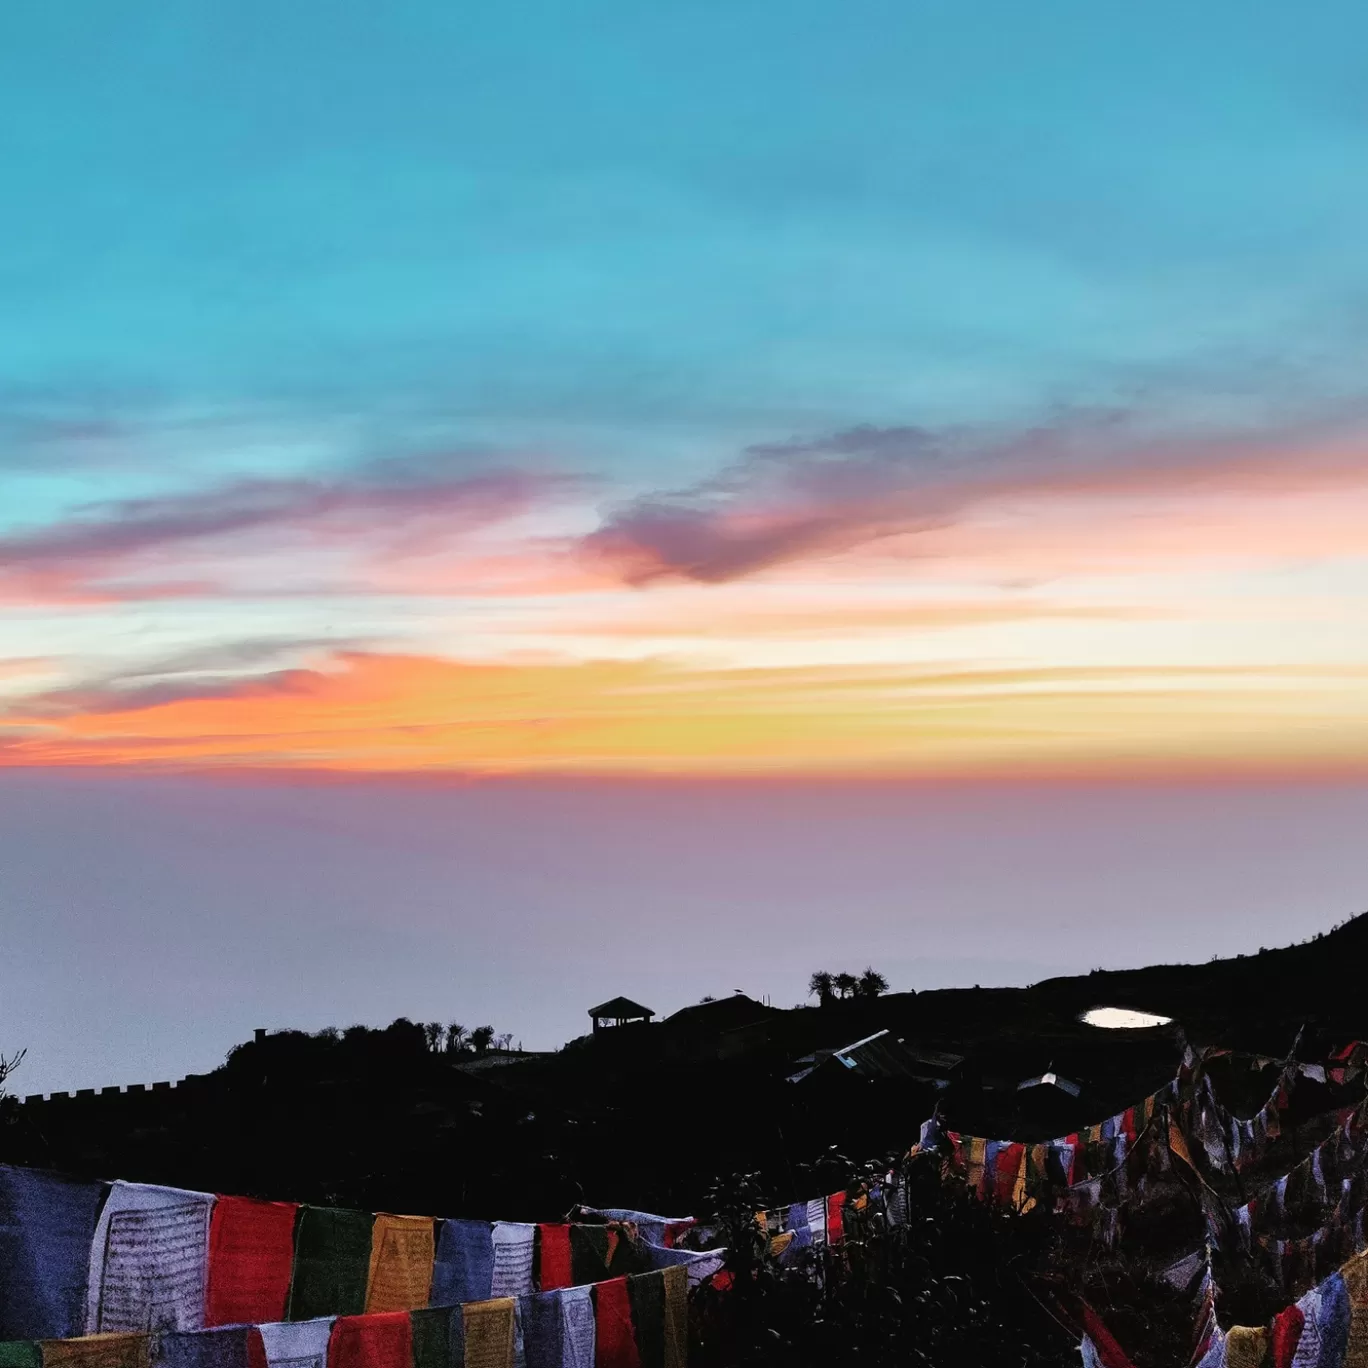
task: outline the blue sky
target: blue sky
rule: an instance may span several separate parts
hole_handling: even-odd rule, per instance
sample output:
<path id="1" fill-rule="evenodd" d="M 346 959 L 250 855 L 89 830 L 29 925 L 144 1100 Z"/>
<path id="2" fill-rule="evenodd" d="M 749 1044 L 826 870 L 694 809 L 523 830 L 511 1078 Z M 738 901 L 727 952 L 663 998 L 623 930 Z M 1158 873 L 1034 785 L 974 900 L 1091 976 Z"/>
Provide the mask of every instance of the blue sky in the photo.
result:
<path id="1" fill-rule="evenodd" d="M 6 234 L 0 290 L 10 324 L 0 337 L 8 404 L 143 419 L 166 411 L 349 427 L 355 440 L 536 444 L 652 484 L 677 465 L 711 462 L 743 441 L 863 423 L 958 422 L 1154 395 L 1157 407 L 1259 410 L 1271 384 L 1290 401 L 1340 398 L 1363 338 L 1368 202 L 1360 6 L 1324 6 L 1308 17 L 1276 6 L 912 5 L 532 5 L 181 4 L 118 8 L 76 3 L 11 13 L 0 68 Z M 328 451 L 278 454 L 311 463 Z"/>

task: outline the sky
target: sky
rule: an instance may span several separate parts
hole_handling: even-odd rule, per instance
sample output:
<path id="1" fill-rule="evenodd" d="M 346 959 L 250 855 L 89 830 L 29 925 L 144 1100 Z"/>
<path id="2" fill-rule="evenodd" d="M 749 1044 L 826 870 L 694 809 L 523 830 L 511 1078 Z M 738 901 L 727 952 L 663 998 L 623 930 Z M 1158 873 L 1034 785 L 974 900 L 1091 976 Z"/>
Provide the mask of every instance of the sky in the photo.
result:
<path id="1" fill-rule="evenodd" d="M 153 954 L 163 913 L 215 906 L 240 947 L 259 934 L 244 904 L 264 899 L 307 940 L 325 926 L 296 854 L 186 865 L 163 886 L 150 871 L 183 859 L 180 803 L 220 813 L 226 852 L 279 803 L 342 804 L 347 869 L 364 856 L 373 925 L 414 929 L 450 873 L 372 840 L 396 810 L 462 844 L 482 830 L 477 866 L 510 889 L 497 917 L 594 932 L 610 861 L 532 886 L 492 857 L 572 789 L 603 819 L 607 852 L 639 802 L 678 823 L 695 856 L 676 877 L 639 863 L 610 886 L 628 903 L 712 906 L 741 847 L 712 817 L 721 794 L 747 806 L 749 838 L 783 868 L 814 859 L 846 793 L 957 792 L 955 838 L 993 843 L 993 801 L 1054 808 L 1060 785 L 1129 796 L 1126 851 L 1076 846 L 1035 872 L 1044 901 L 1081 867 L 1098 893 L 1142 864 L 1148 825 L 1196 793 L 1244 793 L 1281 806 L 1290 831 L 1311 794 L 1330 826 L 1359 813 L 1368 773 L 1368 111 L 1363 6 L 1014 4 L 880 3 L 468 4 L 69 3 L 10 7 L 0 26 L 0 770 L 23 823 L 0 835 L 0 917 L 21 924 L 55 981 L 76 982 L 77 934 Z M 141 877 L 80 887 L 107 911 L 77 933 L 31 861 L 114 838 L 96 821 L 115 793 L 138 814 Z M 1305 897 L 1333 920 L 1368 877 L 1357 851 L 1327 836 Z M 91 1033 L 83 992 L 49 1024 L 70 1070 Z M 846 868 L 845 896 L 884 906 L 884 855 Z M 839 900 L 800 899 L 792 934 L 815 951 Z M 760 792 L 816 804 L 811 828 L 771 819 Z M 1079 954 L 1141 953 L 1114 925 Z M 975 964 L 1033 973 L 1020 954 L 977 948 Z M 583 993 L 569 986 L 536 1031 L 552 1035 Z M 510 1005 L 528 981 L 512 963 L 494 984 Z M 1186 868 L 1215 869 L 1240 846 L 1218 842 Z M 155 1065 L 157 1033 L 121 1057 Z M 1211 913 L 1237 939 L 1242 911 Z"/>

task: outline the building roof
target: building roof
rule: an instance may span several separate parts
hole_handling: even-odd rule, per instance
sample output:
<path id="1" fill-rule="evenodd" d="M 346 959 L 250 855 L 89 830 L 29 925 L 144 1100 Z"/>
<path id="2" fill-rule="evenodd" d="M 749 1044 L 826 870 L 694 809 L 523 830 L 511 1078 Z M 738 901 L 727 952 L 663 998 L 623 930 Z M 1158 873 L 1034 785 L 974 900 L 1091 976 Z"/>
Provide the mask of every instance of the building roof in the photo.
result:
<path id="1" fill-rule="evenodd" d="M 623 996 L 619 996 L 589 1009 L 588 1014 L 593 1018 L 649 1018 L 655 1015 L 653 1010 Z"/>
<path id="2" fill-rule="evenodd" d="M 964 1056 L 908 1044 L 904 1040 L 901 1046 L 907 1055 L 918 1063 L 926 1066 L 934 1072 L 948 1075 L 961 1067 L 965 1062 Z"/>
<path id="3" fill-rule="evenodd" d="M 1018 1091 L 1044 1086 L 1054 1087 L 1059 1089 L 1071 1096 L 1078 1097 L 1081 1092 L 1081 1085 L 1059 1075 L 1051 1069 L 1042 1074 L 1025 1079 L 1018 1084 Z"/>
<path id="4" fill-rule="evenodd" d="M 846 1072 L 862 1078 L 902 1078 L 939 1086 L 945 1085 L 917 1054 L 907 1049 L 901 1040 L 892 1036 L 888 1030 L 881 1031 L 835 1050 L 819 1050 L 797 1061 L 798 1070 L 788 1077 L 790 1082 L 799 1082 L 820 1070 L 828 1074 Z"/>

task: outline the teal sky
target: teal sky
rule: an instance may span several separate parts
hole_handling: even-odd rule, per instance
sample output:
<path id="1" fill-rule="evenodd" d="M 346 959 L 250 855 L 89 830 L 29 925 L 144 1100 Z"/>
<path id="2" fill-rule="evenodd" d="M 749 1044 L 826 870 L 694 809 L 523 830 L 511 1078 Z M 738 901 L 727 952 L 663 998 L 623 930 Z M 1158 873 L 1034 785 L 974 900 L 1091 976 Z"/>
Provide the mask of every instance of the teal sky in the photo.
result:
<path id="1" fill-rule="evenodd" d="M 110 485 L 138 482 L 93 424 L 149 425 L 160 460 L 277 469 L 435 441 L 535 449 L 648 486 L 718 460 L 741 443 L 854 425 L 1034 418 L 1056 405 L 1143 405 L 1158 415 L 1254 419 L 1268 406 L 1338 405 L 1357 385 L 1368 296 L 1368 119 L 1364 65 L 1368 20 L 1361 6 L 1013 4 L 531 4 L 181 3 L 114 6 L 73 2 L 10 7 L 0 48 L 0 152 L 4 160 L 0 375 L 26 478 L 6 513 L 42 517 L 65 490 L 51 464 L 103 465 Z M 73 422 L 57 457 L 24 425 L 23 418 Z M 251 425 L 258 442 L 222 441 L 221 423 Z"/>

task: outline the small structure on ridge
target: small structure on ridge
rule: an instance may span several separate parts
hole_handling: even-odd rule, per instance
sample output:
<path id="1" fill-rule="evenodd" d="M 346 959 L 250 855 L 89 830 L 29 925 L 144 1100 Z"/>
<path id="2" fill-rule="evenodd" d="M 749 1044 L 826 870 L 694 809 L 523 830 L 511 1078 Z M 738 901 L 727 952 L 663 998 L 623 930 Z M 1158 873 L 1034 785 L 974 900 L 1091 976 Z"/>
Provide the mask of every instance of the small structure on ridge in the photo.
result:
<path id="1" fill-rule="evenodd" d="M 593 1022 L 593 1032 L 597 1034 L 604 1030 L 636 1024 L 647 1024 L 655 1014 L 653 1010 L 622 996 L 618 996 L 587 1010 Z"/>

